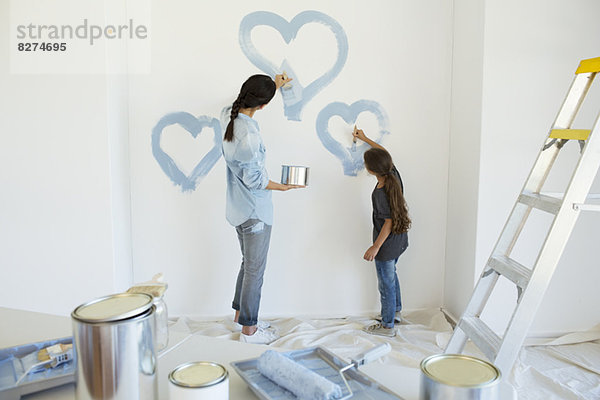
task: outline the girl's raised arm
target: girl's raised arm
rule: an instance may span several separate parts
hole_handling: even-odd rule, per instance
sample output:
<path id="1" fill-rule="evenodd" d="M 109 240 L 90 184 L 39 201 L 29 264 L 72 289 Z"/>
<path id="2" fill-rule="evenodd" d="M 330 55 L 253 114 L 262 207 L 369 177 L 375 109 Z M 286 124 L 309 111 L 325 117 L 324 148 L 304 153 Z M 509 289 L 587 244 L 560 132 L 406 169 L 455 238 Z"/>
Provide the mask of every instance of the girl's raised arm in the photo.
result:
<path id="1" fill-rule="evenodd" d="M 363 131 L 363 130 L 355 128 L 353 132 L 353 137 L 357 138 L 363 141 L 371 146 L 371 147 L 378 148 L 385 150 L 385 148 L 376 142 L 367 137 Z"/>

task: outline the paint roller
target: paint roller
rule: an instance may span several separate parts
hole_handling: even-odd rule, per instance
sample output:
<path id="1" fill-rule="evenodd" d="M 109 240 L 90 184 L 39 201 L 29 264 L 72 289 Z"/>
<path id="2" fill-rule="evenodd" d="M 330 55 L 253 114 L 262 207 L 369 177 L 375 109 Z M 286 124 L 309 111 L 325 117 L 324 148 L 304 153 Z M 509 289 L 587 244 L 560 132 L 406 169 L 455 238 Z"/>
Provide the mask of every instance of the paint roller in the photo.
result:
<path id="1" fill-rule="evenodd" d="M 343 373 L 349 369 L 357 367 L 378 359 L 391 351 L 391 347 L 389 343 L 384 343 L 352 359 L 350 364 L 339 370 L 339 373 L 343 380 L 349 392 L 348 396 L 343 397 L 342 389 L 339 385 L 332 382 L 281 353 L 272 350 L 268 350 L 259 357 L 257 363 L 257 367 L 260 373 L 272 381 L 294 394 L 298 399 L 305 400 L 334 400 L 352 397 L 352 391 Z"/>

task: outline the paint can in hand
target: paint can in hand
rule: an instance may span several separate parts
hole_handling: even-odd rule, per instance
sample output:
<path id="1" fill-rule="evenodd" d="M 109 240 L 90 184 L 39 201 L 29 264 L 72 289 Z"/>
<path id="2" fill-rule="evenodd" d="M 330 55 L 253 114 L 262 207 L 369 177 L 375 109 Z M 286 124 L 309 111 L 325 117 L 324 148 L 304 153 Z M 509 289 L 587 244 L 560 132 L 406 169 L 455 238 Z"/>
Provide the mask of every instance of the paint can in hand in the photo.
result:
<path id="1" fill-rule="evenodd" d="M 281 182 L 283 184 L 293 185 L 308 186 L 309 171 L 310 167 L 302 166 L 282 165 L 282 169 Z"/>
<path id="2" fill-rule="evenodd" d="M 169 398 L 173 400 L 229 400 L 229 386 L 228 371 L 221 365 L 213 362 L 201 361 L 199 362 L 191 362 L 180 365 L 173 370 L 169 375 Z"/>

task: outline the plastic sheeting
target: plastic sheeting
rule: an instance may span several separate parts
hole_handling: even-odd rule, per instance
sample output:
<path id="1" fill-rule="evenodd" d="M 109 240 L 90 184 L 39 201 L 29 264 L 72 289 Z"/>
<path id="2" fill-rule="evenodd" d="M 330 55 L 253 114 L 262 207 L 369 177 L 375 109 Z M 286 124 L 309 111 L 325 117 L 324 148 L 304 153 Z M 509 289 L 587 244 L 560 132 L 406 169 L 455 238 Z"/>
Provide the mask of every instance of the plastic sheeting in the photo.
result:
<path id="1" fill-rule="evenodd" d="M 322 346 L 347 359 L 380 343 L 389 342 L 393 350 L 381 363 L 418 369 L 422 359 L 430 355 L 442 353 L 445 346 L 451 335 L 452 329 L 441 310 L 422 310 L 404 313 L 402 323 L 397 325 L 397 335 L 393 338 L 374 336 L 361 331 L 364 326 L 374 322 L 370 317 L 352 317 L 329 319 L 316 319 L 308 317 L 284 318 L 269 320 L 282 336 L 271 345 L 286 349 L 299 349 L 316 346 Z M 574 399 L 600 399 L 600 324 L 589 331 L 569 334 L 556 339 L 531 341 L 534 345 L 527 346 L 522 349 L 510 376 L 504 379 L 504 385 L 512 386 L 519 400 L 542 399 L 546 400 L 555 399 L 567 400 Z M 207 321 L 186 317 L 171 321 L 170 331 L 185 334 L 197 334 L 233 340 L 239 340 L 239 330 L 230 318 L 218 321 Z M 468 345 L 464 352 L 485 359 L 475 346 Z"/>

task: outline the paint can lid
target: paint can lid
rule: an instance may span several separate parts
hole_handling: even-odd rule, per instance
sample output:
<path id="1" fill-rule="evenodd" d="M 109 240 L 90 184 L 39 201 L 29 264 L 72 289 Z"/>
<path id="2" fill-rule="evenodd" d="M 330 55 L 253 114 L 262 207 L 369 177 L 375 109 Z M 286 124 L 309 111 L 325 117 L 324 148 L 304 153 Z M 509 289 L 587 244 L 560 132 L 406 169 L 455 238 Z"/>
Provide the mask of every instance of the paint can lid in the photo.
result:
<path id="1" fill-rule="evenodd" d="M 148 311 L 153 306 L 153 300 L 152 296 L 142 293 L 120 293 L 99 298 L 83 304 L 77 307 L 71 314 L 72 318 L 83 322 L 92 323 L 100 323 L 120 321 L 138 316 Z"/>
<path id="2" fill-rule="evenodd" d="M 428 357 L 421 362 L 421 371 L 428 377 L 433 380 L 450 386 L 475 388 L 491 386 L 499 382 L 501 374 L 498 368 L 489 362 L 474 357 L 458 354 L 439 354 Z"/>
<path id="3" fill-rule="evenodd" d="M 213 362 L 201 361 L 199 362 L 191 362 L 180 365 L 173 370 L 169 375 L 169 381 L 178 386 L 193 388 L 201 388 L 215 385 L 227 379 L 228 375 L 227 369 L 221 365 Z"/>

